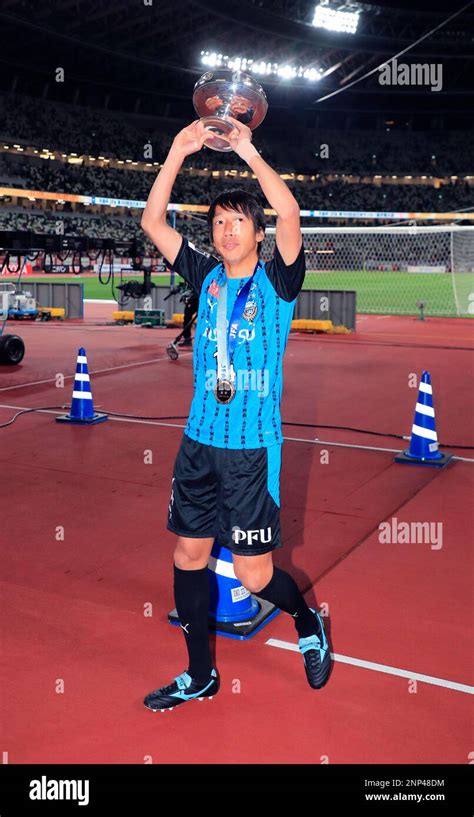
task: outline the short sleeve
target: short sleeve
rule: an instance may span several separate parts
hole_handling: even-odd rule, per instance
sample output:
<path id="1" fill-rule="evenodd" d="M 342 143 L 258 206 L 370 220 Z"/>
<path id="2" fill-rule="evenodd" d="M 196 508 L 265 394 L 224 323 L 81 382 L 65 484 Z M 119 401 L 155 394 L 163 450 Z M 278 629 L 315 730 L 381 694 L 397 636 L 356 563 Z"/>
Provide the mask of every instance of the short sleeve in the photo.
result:
<path id="1" fill-rule="evenodd" d="M 303 285 L 306 270 L 304 244 L 303 243 L 296 259 L 291 265 L 287 266 L 284 261 L 275 242 L 275 250 L 273 258 L 265 265 L 267 275 L 275 290 L 282 299 L 289 302 L 293 301 L 299 293 Z"/>
<path id="2" fill-rule="evenodd" d="M 211 270 L 219 264 L 218 259 L 211 255 L 196 249 L 197 248 L 182 235 L 182 244 L 175 261 L 172 265 L 166 257 L 165 260 L 169 267 L 187 281 L 196 292 L 200 292 L 204 279 Z"/>

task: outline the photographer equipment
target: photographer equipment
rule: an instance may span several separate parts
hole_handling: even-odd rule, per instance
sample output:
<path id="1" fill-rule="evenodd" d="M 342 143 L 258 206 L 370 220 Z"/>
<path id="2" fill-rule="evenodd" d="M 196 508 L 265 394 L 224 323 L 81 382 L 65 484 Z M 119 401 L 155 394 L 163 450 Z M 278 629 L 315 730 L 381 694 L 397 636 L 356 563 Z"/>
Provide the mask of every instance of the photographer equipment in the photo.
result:
<path id="1" fill-rule="evenodd" d="M 180 295 L 180 300 L 185 306 L 183 325 L 183 330 L 166 349 L 168 356 L 171 360 L 178 360 L 179 354 L 177 346 L 183 340 L 191 339 L 191 328 L 197 317 L 199 298 L 193 289 L 186 283 L 180 283 L 175 287 L 171 287 L 169 294 L 163 299 L 166 300 L 175 295 Z"/>

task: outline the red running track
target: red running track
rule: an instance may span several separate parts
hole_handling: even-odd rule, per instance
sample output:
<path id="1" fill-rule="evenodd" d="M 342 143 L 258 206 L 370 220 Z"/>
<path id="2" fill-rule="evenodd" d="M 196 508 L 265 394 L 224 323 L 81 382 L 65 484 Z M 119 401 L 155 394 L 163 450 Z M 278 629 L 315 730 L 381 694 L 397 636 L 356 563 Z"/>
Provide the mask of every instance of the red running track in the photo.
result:
<path id="1" fill-rule="evenodd" d="M 275 554 L 275 563 L 292 572 L 310 603 L 327 608 L 335 665 L 329 684 L 320 692 L 308 688 L 292 620 L 282 613 L 248 643 L 219 638 L 214 644 L 223 687 L 213 701 L 195 702 L 163 714 L 144 709 L 143 696 L 187 668 L 182 633 L 166 622 L 172 606 L 172 555 L 175 538 L 165 528 L 171 474 L 184 419 L 156 424 L 114 420 L 91 428 L 57 425 L 50 413 L 26 414 L 1 432 L 0 463 L 7 498 L 2 515 L 2 611 L 4 647 L 2 725 L 9 763 L 141 763 L 150 755 L 155 763 L 467 763 L 471 746 L 468 714 L 472 691 L 471 554 L 473 463 L 456 461 L 443 470 L 394 464 L 390 451 L 337 447 L 336 442 L 400 450 L 402 441 L 350 432 L 285 425 L 282 483 L 282 522 L 284 547 Z M 408 387 L 409 374 L 431 371 L 438 431 L 441 441 L 474 446 L 472 407 L 472 323 L 468 321 L 365 317 L 354 336 L 291 336 L 285 361 L 284 421 L 339 425 L 408 435 L 418 391 Z M 88 353 L 95 407 L 143 416 L 186 415 L 191 395 L 191 355 L 171 363 L 164 348 L 176 331 L 104 326 L 103 305 L 89 305 L 86 322 L 21 325 L 28 352 L 21 367 L 0 371 L 0 423 L 10 418 L 15 408 L 69 403 L 77 349 L 83 345 Z M 442 545 L 380 543 L 378 524 L 395 518 L 399 522 L 442 522 Z M 58 372 L 69 376 L 63 389 L 56 387 Z M 153 465 L 144 464 L 144 450 L 153 451 Z M 64 540 L 56 541 L 57 526 L 64 526 Z M 322 450 L 330 452 L 327 464 L 320 459 Z M 152 616 L 144 616 L 145 605 L 152 605 Z M 471 458 L 472 452 L 459 450 L 455 453 Z"/>

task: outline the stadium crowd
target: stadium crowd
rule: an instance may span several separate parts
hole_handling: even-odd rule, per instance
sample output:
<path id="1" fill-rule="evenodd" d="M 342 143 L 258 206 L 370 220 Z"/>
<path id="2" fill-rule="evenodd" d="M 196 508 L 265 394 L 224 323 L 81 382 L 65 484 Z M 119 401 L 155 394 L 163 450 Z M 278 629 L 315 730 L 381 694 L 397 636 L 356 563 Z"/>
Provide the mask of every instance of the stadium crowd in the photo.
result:
<path id="1" fill-rule="evenodd" d="M 59 234 L 128 241 L 135 238 L 146 254 L 157 254 L 154 246 L 146 237 L 141 227 L 139 217 L 130 215 L 110 215 L 85 213 L 76 216 L 70 213 L 43 212 L 21 208 L 0 207 L 0 230 L 31 232 L 37 234 Z M 212 252 L 206 227 L 202 220 L 180 215 L 178 228 L 181 234 L 205 251 Z"/>
<path id="2" fill-rule="evenodd" d="M 468 131 L 429 131 L 429 137 L 423 132 L 406 129 L 399 130 L 383 123 L 379 129 L 365 131 L 352 128 L 348 119 L 345 130 L 311 129 L 302 127 L 296 122 L 291 122 L 291 141 L 283 132 L 263 126 L 255 132 L 254 142 L 268 161 L 283 171 L 289 170 L 298 173 L 425 173 L 441 175 L 474 173 L 474 147 Z M 0 94 L 0 138 L 8 142 L 19 140 L 36 147 L 120 159 L 163 161 L 175 135 L 187 123 L 164 119 L 156 120 L 131 114 L 124 116 L 109 111 L 55 103 L 11 94 Z M 235 166 L 235 157 L 231 154 L 205 150 L 189 158 L 188 165 L 200 168 L 228 169 Z"/>
<path id="3" fill-rule="evenodd" d="M 330 181 L 321 176 L 313 182 L 289 181 L 288 184 L 303 209 L 443 211 L 461 209 L 472 204 L 472 191 L 467 182 L 460 179 L 454 180 L 438 189 L 430 185 L 353 183 L 346 180 Z M 27 156 L 15 161 L 0 158 L 0 185 L 25 189 L 146 201 L 156 173 L 132 170 L 73 165 L 54 160 L 29 160 Z M 223 188 L 239 185 L 251 189 L 260 196 L 260 189 L 255 180 L 229 177 L 191 176 L 180 173 L 172 190 L 172 202 L 206 203 Z"/>
<path id="4" fill-rule="evenodd" d="M 280 172 L 314 175 L 315 181 L 287 181 L 302 209 L 429 212 L 461 211 L 473 208 L 472 188 L 462 175 L 474 172 L 473 145 L 467 132 L 429 133 L 429 140 L 424 133 L 388 129 L 368 132 L 353 130 L 311 131 L 294 125 L 291 140 L 264 128 L 257 130 L 253 139 L 265 159 Z M 163 161 L 177 131 L 186 124 L 145 118 L 65 105 L 13 95 L 0 94 L 0 137 L 5 145 L 19 144 L 81 155 L 155 162 Z M 0 186 L 44 191 L 146 201 L 158 168 L 148 172 L 124 164 L 122 168 L 92 166 L 4 152 L 0 156 Z M 150 250 L 140 226 L 140 211 L 107 214 L 50 202 L 46 210 L 40 210 L 25 198 L 18 207 L 5 196 L 0 201 L 0 230 L 28 230 L 41 233 L 55 232 L 58 219 L 63 221 L 65 233 L 124 240 L 136 236 Z M 268 207 L 255 180 L 207 175 L 194 176 L 182 171 L 177 177 L 171 196 L 171 202 L 206 204 L 223 189 L 238 186 L 255 193 L 263 205 Z M 184 169 L 248 169 L 233 153 L 220 153 L 205 149 L 186 160 Z M 204 217 L 180 216 L 179 230 L 203 249 L 210 249 Z M 445 182 L 436 187 L 431 184 L 383 184 L 376 177 L 384 173 L 422 175 L 443 178 Z M 302 219 L 303 225 L 319 223 L 314 219 Z M 327 176 L 336 174 L 346 177 L 331 181 Z M 360 179 L 355 182 L 348 182 L 347 175 Z"/>

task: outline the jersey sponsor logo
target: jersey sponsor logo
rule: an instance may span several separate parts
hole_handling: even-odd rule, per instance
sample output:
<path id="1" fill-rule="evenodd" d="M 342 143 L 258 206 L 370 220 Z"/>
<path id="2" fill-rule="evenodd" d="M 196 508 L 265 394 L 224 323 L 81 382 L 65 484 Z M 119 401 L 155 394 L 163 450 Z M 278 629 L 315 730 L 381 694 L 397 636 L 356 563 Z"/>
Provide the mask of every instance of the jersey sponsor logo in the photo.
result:
<path id="1" fill-rule="evenodd" d="M 255 544 L 267 544 L 271 542 L 272 536 L 272 531 L 270 526 L 265 529 L 247 530 L 242 530 L 236 526 L 233 530 L 232 538 L 236 545 L 246 540 L 246 545 L 251 546 Z"/>
<path id="2" fill-rule="evenodd" d="M 255 340 L 255 328 L 253 327 L 248 329 L 246 328 L 240 329 L 238 333 L 238 339 L 240 342 L 251 341 Z M 203 333 L 203 337 L 208 338 L 210 341 L 217 342 L 217 328 L 212 327 L 208 325 L 204 329 Z"/>

